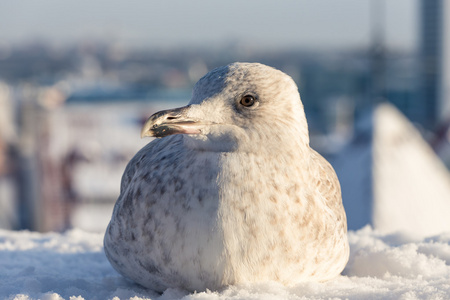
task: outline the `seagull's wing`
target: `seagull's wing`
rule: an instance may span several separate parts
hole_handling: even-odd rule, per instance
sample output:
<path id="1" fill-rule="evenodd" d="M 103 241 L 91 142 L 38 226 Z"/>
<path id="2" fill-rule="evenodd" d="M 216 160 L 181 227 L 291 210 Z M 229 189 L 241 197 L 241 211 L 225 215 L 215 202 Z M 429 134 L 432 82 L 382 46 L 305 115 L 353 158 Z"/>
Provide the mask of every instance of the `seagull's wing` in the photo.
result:
<path id="1" fill-rule="evenodd" d="M 181 148 L 182 140 L 182 135 L 174 135 L 160 139 L 155 139 L 142 148 L 130 161 L 125 169 L 122 177 L 119 200 L 126 194 L 133 190 L 133 188 L 138 188 L 149 189 L 150 177 L 154 177 L 152 173 L 158 169 L 172 167 L 177 164 L 169 165 L 168 166 L 166 158 L 171 156 L 175 162 Z"/>
<path id="2" fill-rule="evenodd" d="M 139 151 L 135 155 L 128 163 L 122 176 L 121 184 L 120 189 L 120 194 L 123 194 L 126 189 L 130 184 L 137 171 L 142 165 L 142 160 L 146 160 L 147 156 L 151 156 L 153 148 L 157 147 L 158 140 L 154 140 L 145 146 Z"/>
<path id="3" fill-rule="evenodd" d="M 344 218 L 344 222 L 346 217 L 342 204 L 342 200 L 340 184 L 337 176 L 333 168 L 329 162 L 319 154 L 315 150 L 311 149 L 312 153 L 311 152 L 312 165 L 315 165 L 317 169 L 314 171 L 315 177 L 315 181 L 317 185 L 317 190 L 325 201 L 325 203 L 332 211 L 339 212 L 339 216 Z"/>

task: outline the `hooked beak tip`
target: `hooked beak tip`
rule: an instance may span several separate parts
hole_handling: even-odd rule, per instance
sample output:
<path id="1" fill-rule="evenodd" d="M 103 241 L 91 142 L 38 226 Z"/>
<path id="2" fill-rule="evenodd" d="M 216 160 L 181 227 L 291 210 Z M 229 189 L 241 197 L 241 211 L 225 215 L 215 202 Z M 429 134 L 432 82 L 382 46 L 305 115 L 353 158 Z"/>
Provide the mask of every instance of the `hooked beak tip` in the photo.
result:
<path id="1" fill-rule="evenodd" d="M 185 115 L 189 107 L 188 106 L 175 109 L 157 112 L 148 118 L 141 131 L 141 138 L 148 137 L 155 137 L 160 138 L 171 135 L 178 134 L 201 134 L 203 127 L 210 123 L 195 119 L 191 119 Z"/>
<path id="2" fill-rule="evenodd" d="M 150 137 L 154 136 L 151 130 L 150 129 L 151 125 L 148 119 L 147 121 L 144 125 L 141 131 L 140 135 L 141 139 L 146 137 Z"/>

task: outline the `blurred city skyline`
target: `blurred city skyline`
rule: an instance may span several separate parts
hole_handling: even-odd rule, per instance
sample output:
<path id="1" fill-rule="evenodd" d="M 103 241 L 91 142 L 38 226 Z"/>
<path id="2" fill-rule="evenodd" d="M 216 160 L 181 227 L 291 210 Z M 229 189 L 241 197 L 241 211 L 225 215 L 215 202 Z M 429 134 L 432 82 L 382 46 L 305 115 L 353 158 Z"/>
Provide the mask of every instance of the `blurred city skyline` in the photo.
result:
<path id="1" fill-rule="evenodd" d="M 361 222 L 353 216 L 348 219 L 353 230 L 369 221 L 371 210 L 377 203 L 376 187 L 390 172 L 377 176 L 373 167 L 391 157 L 407 158 L 386 164 L 409 175 L 409 165 L 420 160 L 426 165 L 436 165 L 428 173 L 441 174 L 434 182 L 450 182 L 450 176 L 440 158 L 450 167 L 450 122 L 449 57 L 450 3 L 443 0 L 386 0 L 244 1 L 213 2 L 204 0 L 182 1 L 66 1 L 51 0 L 14 2 L 0 0 L 0 213 L 0 228 L 46 230 L 62 230 L 75 226 L 101 231 L 106 227 L 120 184 L 120 177 L 127 162 L 147 141 L 139 139 L 140 126 L 151 114 L 159 110 L 184 105 L 189 101 L 192 87 L 199 78 L 213 68 L 236 61 L 259 62 L 287 72 L 298 85 L 307 118 L 312 147 L 330 160 L 340 177 L 345 204 L 358 215 L 362 215 L 357 203 L 350 200 L 357 195 L 363 207 L 370 208 Z M 375 117 L 381 103 L 389 102 L 403 113 L 405 128 L 417 128 L 433 148 L 415 130 L 395 131 L 389 145 L 376 138 L 378 128 L 386 128 L 388 133 L 397 126 L 379 127 L 387 122 Z M 411 179 L 428 177 L 420 167 L 403 186 L 422 185 Z M 400 144 L 419 153 L 411 159 L 399 152 Z M 388 203 L 400 184 L 386 187 Z M 386 155 L 373 155 L 375 149 L 386 149 Z M 435 190 L 434 185 L 426 185 L 422 191 Z"/>
<path id="2" fill-rule="evenodd" d="M 219 47 L 232 43 L 241 43 L 253 49 L 264 48 L 258 50 L 274 50 L 300 48 L 312 49 L 319 48 L 326 49 L 331 47 L 337 49 L 366 48 L 371 45 L 375 27 L 382 31 L 386 46 L 391 49 L 412 50 L 417 49 L 419 25 L 419 6 L 417 0 L 352 0 L 280 1 L 264 0 L 213 2 L 204 0 L 184 1 L 180 0 L 168 1 L 147 1 L 143 0 L 127 1 L 70 1 L 44 0 L 42 1 L 0 1 L 0 49 L 36 41 L 44 41 L 50 44 L 60 46 L 76 43 L 83 40 L 111 43 L 121 43 L 130 48 L 158 48 L 191 47 L 204 48 Z"/>

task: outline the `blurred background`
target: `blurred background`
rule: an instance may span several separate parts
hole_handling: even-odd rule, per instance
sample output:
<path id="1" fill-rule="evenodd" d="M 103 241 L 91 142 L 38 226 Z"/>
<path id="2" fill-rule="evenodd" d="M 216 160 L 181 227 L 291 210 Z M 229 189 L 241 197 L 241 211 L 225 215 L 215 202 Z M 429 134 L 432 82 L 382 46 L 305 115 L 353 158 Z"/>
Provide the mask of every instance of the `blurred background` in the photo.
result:
<path id="1" fill-rule="evenodd" d="M 105 230 L 118 195 L 121 175 L 128 161 L 149 139 L 140 140 L 140 127 L 149 115 L 161 109 L 185 105 L 190 99 L 192 86 L 200 77 L 213 68 L 236 61 L 260 62 L 280 69 L 292 76 L 298 85 L 308 120 L 311 136 L 311 145 L 331 161 L 341 181 L 350 229 L 357 229 L 367 224 L 380 228 L 398 229 L 405 225 L 390 225 L 399 216 L 380 217 L 380 211 L 392 211 L 392 202 L 397 203 L 399 213 L 412 205 L 411 199 L 415 197 L 421 212 L 427 207 L 432 207 L 429 220 L 436 219 L 439 210 L 450 216 L 450 182 L 447 167 L 450 163 L 450 2 L 443 0 L 293 0 L 285 1 L 263 0 L 237 1 L 178 0 L 162 1 L 73 1 L 42 0 L 38 1 L 0 1 L 0 228 L 61 231 L 73 227 L 96 231 Z M 449 224 L 440 222 L 441 229 Z"/>

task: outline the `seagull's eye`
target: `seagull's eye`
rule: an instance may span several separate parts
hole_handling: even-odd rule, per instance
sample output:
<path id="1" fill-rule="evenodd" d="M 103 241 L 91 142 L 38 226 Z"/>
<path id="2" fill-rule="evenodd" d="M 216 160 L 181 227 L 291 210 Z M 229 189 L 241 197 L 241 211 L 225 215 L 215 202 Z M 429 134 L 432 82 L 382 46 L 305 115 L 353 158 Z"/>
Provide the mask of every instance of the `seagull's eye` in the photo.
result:
<path id="1" fill-rule="evenodd" d="M 240 101 L 240 104 L 246 107 L 248 107 L 252 106 L 255 102 L 255 97 L 251 95 L 246 95 L 242 97 Z"/>

